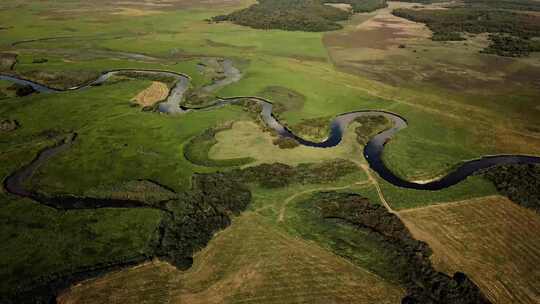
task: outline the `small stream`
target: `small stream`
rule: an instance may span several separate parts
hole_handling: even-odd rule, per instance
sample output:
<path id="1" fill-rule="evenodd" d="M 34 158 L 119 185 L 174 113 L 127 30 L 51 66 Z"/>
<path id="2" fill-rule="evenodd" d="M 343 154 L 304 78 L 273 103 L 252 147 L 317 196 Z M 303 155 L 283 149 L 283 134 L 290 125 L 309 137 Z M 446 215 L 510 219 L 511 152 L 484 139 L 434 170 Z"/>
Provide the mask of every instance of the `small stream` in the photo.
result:
<path id="1" fill-rule="evenodd" d="M 421 190 L 440 190 L 455 185 L 478 171 L 498 165 L 509 164 L 517 164 L 540 163 L 540 157 L 520 155 L 503 155 L 487 156 L 477 159 L 464 162 L 453 171 L 441 178 L 427 183 L 417 183 L 404 180 L 397 176 L 389 169 L 385 165 L 382 159 L 382 154 L 386 143 L 398 132 L 407 127 L 407 122 L 403 117 L 390 112 L 373 110 L 352 112 L 339 115 L 331 122 L 329 136 L 325 141 L 315 142 L 304 139 L 291 132 L 276 119 L 273 114 L 273 106 L 271 102 L 262 98 L 249 96 L 220 99 L 210 106 L 195 108 L 181 106 L 184 96 L 190 85 L 190 77 L 186 75 L 168 71 L 150 70 L 122 69 L 104 72 L 95 80 L 87 84 L 69 89 L 65 91 L 83 90 L 106 82 L 111 76 L 126 71 L 172 77 L 177 79 L 165 102 L 159 104 L 158 111 L 167 114 L 183 114 L 189 112 L 210 110 L 233 103 L 241 102 L 245 100 L 258 103 L 262 108 L 260 115 L 268 127 L 274 130 L 281 136 L 296 139 L 301 145 L 318 148 L 327 148 L 336 146 L 341 142 L 343 134 L 349 124 L 359 117 L 368 116 L 383 116 L 393 123 L 392 127 L 374 136 L 364 147 L 364 156 L 373 170 L 382 178 L 395 186 Z M 207 92 L 212 91 L 240 80 L 241 76 L 239 70 L 235 68 L 230 60 L 223 60 L 223 66 L 225 78 L 203 88 Z M 37 91 L 44 93 L 59 93 L 63 91 L 55 89 L 24 79 L 6 75 L 0 75 L 0 79 L 11 81 L 18 84 L 31 86 Z"/>

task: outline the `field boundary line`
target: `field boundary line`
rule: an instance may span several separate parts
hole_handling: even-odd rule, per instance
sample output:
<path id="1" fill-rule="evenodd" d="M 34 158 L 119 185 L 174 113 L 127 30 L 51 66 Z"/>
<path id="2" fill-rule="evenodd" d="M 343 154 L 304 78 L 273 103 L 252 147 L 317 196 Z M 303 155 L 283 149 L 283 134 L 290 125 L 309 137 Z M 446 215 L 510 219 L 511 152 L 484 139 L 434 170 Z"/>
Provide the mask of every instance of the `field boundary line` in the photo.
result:
<path id="1" fill-rule="evenodd" d="M 399 209 L 398 213 L 401 214 L 409 213 L 426 209 L 439 208 L 456 206 L 457 205 L 464 205 L 478 203 L 482 201 L 487 200 L 491 198 L 507 198 L 501 195 L 488 195 L 486 196 L 482 196 L 464 200 L 457 201 L 445 202 L 436 203 L 431 205 L 412 208 L 400 210 Z"/>
<path id="2" fill-rule="evenodd" d="M 392 209 L 390 205 L 386 200 L 378 182 L 375 177 L 374 178 L 372 174 L 369 167 L 368 166 L 364 164 L 360 164 L 360 167 L 364 170 L 368 177 L 368 178 L 375 187 L 377 191 L 380 200 L 383 205 L 388 211 L 389 212 L 393 214 L 398 215 L 398 213 Z"/>

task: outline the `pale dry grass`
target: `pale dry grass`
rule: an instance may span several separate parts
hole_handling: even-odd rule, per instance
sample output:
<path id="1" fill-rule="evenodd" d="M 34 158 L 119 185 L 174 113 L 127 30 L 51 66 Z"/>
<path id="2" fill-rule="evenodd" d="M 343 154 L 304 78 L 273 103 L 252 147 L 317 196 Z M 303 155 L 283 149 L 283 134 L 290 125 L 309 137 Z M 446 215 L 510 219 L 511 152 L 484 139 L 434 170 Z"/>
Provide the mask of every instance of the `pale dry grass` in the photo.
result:
<path id="1" fill-rule="evenodd" d="M 133 269 L 129 269 L 75 286 L 69 292 L 62 295 L 60 303 L 151 303 L 143 301 L 146 293 L 162 295 L 162 303 L 194 304 L 201 303 L 323 303 L 399 303 L 404 293 L 402 289 L 386 282 L 379 277 L 313 244 L 289 236 L 255 213 L 246 213 L 234 221 L 232 226 L 216 235 L 206 248 L 196 255 L 193 267 L 185 272 L 177 271 L 166 263 L 155 262 Z M 148 285 L 154 286 L 157 290 L 149 290 Z M 131 278 L 138 278 L 135 282 Z"/>
<path id="2" fill-rule="evenodd" d="M 86 281 L 76 285 L 62 293 L 57 299 L 58 304 L 83 304 L 87 303 L 95 304 L 108 303 L 112 304 L 135 303 L 168 303 L 170 297 L 167 283 L 172 280 L 176 269 L 167 263 L 156 260 L 154 261 L 120 271 L 108 274 L 100 278 Z"/>
<path id="3" fill-rule="evenodd" d="M 137 94 L 132 100 L 136 103 L 142 106 L 151 106 L 160 101 L 164 100 L 168 96 L 169 92 L 169 88 L 164 83 L 160 82 L 154 81 L 150 86 Z"/>
<path id="4" fill-rule="evenodd" d="M 349 12 L 352 11 L 352 7 L 351 4 L 345 3 L 325 3 L 325 5 L 340 9 L 341 10 Z"/>
<path id="5" fill-rule="evenodd" d="M 263 163 L 272 163 L 279 162 L 291 165 L 295 165 L 300 163 L 315 162 L 339 158 L 348 159 L 355 161 L 359 161 L 363 160 L 362 153 L 362 147 L 357 143 L 353 129 L 356 124 L 351 124 L 344 135 L 342 143 L 335 147 L 322 149 L 303 146 L 299 146 L 292 149 L 282 149 L 272 143 L 275 138 L 267 132 L 263 132 L 258 125 L 253 122 L 245 121 L 234 122 L 233 127 L 229 130 L 223 131 L 216 134 L 217 143 L 211 149 L 209 153 L 210 158 L 217 159 L 227 159 L 243 157 L 250 157 L 257 160 L 253 165 Z"/>
<path id="6" fill-rule="evenodd" d="M 113 12 L 112 14 L 117 15 L 135 17 L 154 15 L 164 13 L 161 11 L 146 9 L 126 8 L 128 7 L 122 8 L 118 11 Z"/>
<path id="7" fill-rule="evenodd" d="M 457 271 L 465 272 L 476 282 L 488 298 L 495 303 L 540 303 L 540 216 L 532 211 L 521 207 L 501 196 L 492 196 L 455 203 L 438 205 L 399 212 L 400 216 L 416 238 L 426 241 L 434 251 L 432 259 L 437 269 L 451 274 Z"/>

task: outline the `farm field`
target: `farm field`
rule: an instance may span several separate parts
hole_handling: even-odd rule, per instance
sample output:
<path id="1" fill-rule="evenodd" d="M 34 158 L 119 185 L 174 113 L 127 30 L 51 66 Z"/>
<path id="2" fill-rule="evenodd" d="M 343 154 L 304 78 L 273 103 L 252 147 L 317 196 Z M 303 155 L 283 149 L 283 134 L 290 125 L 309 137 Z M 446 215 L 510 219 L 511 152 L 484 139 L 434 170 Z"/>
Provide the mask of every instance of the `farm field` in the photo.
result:
<path id="1" fill-rule="evenodd" d="M 60 303 L 99 303 L 114 298 L 117 303 L 124 303 L 134 294 L 139 296 L 131 298 L 139 300 L 146 295 L 161 294 L 163 302 L 178 303 L 221 303 L 225 302 L 290 303 L 308 302 L 321 303 L 335 302 L 364 303 L 376 302 L 385 303 L 397 303 L 403 294 L 401 289 L 360 268 L 356 268 L 345 260 L 330 253 L 314 244 L 293 238 L 277 229 L 256 214 L 247 213 L 235 220 L 231 228 L 217 235 L 207 248 L 196 254 L 193 268 L 186 272 L 179 272 L 160 262 L 156 262 L 104 277 L 74 288 L 60 298 Z M 151 287 L 146 284 L 152 282 Z"/>
<path id="2" fill-rule="evenodd" d="M 485 170 L 503 170 L 497 167 L 479 168 L 467 173 L 462 167 L 485 156 L 521 157 L 532 166 L 521 174 L 528 179 L 515 196 L 533 208 L 540 205 L 534 168 L 540 164 L 540 51 L 535 51 L 538 29 L 530 16 L 527 56 L 508 57 L 482 52 L 497 40 L 487 33 L 461 33 L 462 41 L 438 41 L 432 25 L 396 16 L 393 12 L 400 9 L 422 12 L 447 11 L 464 4 L 481 11 L 486 4 L 479 0 L 427 3 L 362 0 L 330 1 L 212 0 L 59 1 L 5 0 L 0 3 L 0 179 L 0 303 L 379 303 L 421 303 L 423 299 L 458 292 L 455 298 L 482 299 L 472 303 L 534 303 L 539 300 L 538 274 L 534 271 L 538 258 L 538 214 L 501 195 L 515 190 L 507 179 L 518 166 L 490 181 Z M 353 222 L 324 213 L 317 200 L 333 193 L 370 204 L 357 212 Z M 514 0 L 489 9 L 521 13 L 524 5 L 526 14 L 538 15 L 534 0 Z M 404 265 L 415 264 L 447 283 L 426 288 Z M 397 236 L 385 230 L 388 223 L 404 223 L 415 239 L 408 239 L 407 231 Z M 423 189 L 456 172 L 464 177 L 439 189 Z M 411 261 L 409 251 L 418 239 L 428 244 L 414 249 L 427 259 Z M 283 14 L 257 19 L 257 2 L 265 10 L 282 10 Z M 394 176 L 392 180 L 376 163 L 377 159 Z M 419 187 L 401 187 L 395 180 L 411 183 Z M 368 147 L 380 152 L 369 155 Z"/>
<path id="3" fill-rule="evenodd" d="M 540 218 L 537 213 L 518 206 L 501 196 L 491 196 L 483 198 L 442 205 L 408 210 L 400 212 L 400 216 L 416 237 L 427 242 L 434 250 L 433 261 L 437 268 L 450 274 L 458 269 L 468 273 L 494 303 L 536 303 L 539 298 L 538 269 L 540 241 L 536 232 L 540 226 Z"/>

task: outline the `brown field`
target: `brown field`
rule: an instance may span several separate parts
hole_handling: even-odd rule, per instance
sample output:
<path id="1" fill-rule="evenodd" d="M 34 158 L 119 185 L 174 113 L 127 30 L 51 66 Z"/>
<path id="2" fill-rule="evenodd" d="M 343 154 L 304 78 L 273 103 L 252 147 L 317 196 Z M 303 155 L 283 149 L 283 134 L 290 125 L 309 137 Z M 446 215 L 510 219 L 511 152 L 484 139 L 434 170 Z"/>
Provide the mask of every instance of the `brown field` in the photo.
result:
<path id="1" fill-rule="evenodd" d="M 398 213 L 416 238 L 426 241 L 434 251 L 432 259 L 436 268 L 449 274 L 459 271 L 466 273 L 476 282 L 488 298 L 495 303 L 505 304 L 510 303 L 540 303 L 540 215 L 518 205 L 501 196 L 492 196 L 467 201 L 407 210 Z"/>
<path id="2" fill-rule="evenodd" d="M 166 263 L 157 261 L 112 274 L 77 285 L 59 298 L 59 303 L 157 303 L 260 303 L 399 303 L 404 291 L 400 288 L 383 281 L 380 277 L 355 266 L 343 259 L 313 244 L 289 236 L 255 213 L 247 213 L 235 220 L 231 227 L 217 234 L 207 247 L 196 255 L 193 267 L 185 272 L 177 271 Z"/>
<path id="3" fill-rule="evenodd" d="M 416 108 L 449 117 L 456 123 L 470 123 L 475 125 L 474 132 L 481 134 L 482 141 L 480 145 L 492 146 L 502 153 L 530 154 L 538 153 L 540 145 L 540 132 L 538 104 L 540 88 L 540 54 L 533 54 L 527 58 L 508 58 L 479 53 L 490 43 L 487 34 L 467 35 L 467 40 L 458 42 L 439 42 L 430 40 L 431 32 L 425 25 L 393 16 L 391 10 L 401 7 L 411 7 L 418 4 L 389 2 L 389 8 L 378 10 L 373 13 L 355 15 L 343 30 L 324 33 L 323 42 L 328 51 L 330 60 L 338 70 L 370 80 L 377 84 L 374 88 L 380 88 L 384 86 L 384 90 L 375 89 L 369 92 L 375 95 L 405 103 Z M 439 8 L 446 4 L 422 5 L 428 9 Z"/>
<path id="4" fill-rule="evenodd" d="M 176 9 L 221 8 L 232 8 L 248 6 L 254 2 L 254 0 L 156 0 L 134 0 L 130 1 L 104 0 L 98 0 L 94 1 L 79 1 L 67 4 L 63 1 L 59 3 L 54 2 L 46 3 L 51 7 L 48 11 L 38 14 L 41 18 L 51 20 L 67 20 L 74 17 L 84 17 L 90 14 L 100 14 L 95 17 L 101 20 L 106 21 L 110 14 L 128 17 L 138 17 L 163 13 Z"/>
<path id="5" fill-rule="evenodd" d="M 425 25 L 394 16 L 390 13 L 396 8 L 414 6 L 413 4 L 390 2 L 389 8 L 379 10 L 375 13 L 361 14 L 351 20 L 344 30 L 325 34 L 323 41 L 328 50 L 332 60 L 341 70 L 375 79 L 393 85 L 428 84 L 441 89 L 462 90 L 484 94 L 503 82 L 515 89 L 517 85 L 539 86 L 534 80 L 538 79 L 540 62 L 534 55 L 529 58 L 506 58 L 478 53 L 489 44 L 487 35 L 468 36 L 468 40 L 463 42 L 443 42 L 431 41 L 431 32 Z M 442 9 L 441 4 L 425 5 L 426 9 Z"/>
<path id="6" fill-rule="evenodd" d="M 168 96 L 169 92 L 169 88 L 164 83 L 160 82 L 154 81 L 150 86 L 136 95 L 133 99 L 134 102 L 144 107 L 147 106 L 151 106 L 160 101 L 164 100 Z"/>

